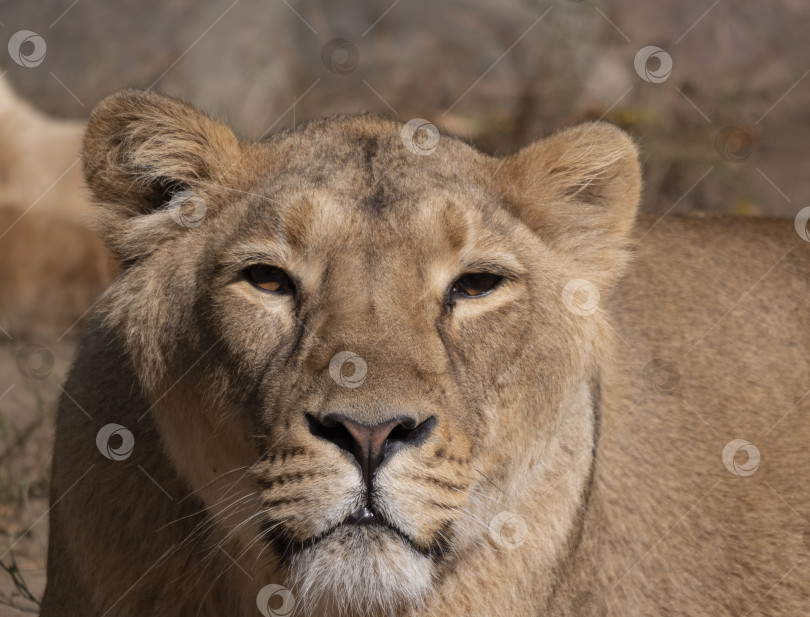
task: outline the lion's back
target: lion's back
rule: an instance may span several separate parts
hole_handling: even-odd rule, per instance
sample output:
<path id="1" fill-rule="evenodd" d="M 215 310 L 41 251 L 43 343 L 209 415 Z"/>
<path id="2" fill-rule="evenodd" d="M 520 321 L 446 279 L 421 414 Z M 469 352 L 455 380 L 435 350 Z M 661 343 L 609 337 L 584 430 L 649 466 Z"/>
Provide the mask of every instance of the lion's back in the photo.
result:
<path id="1" fill-rule="evenodd" d="M 651 228 L 657 219 L 641 218 L 637 259 L 610 304 L 618 335 L 616 363 L 603 375 L 604 410 L 599 456 L 612 536 L 609 584 L 621 597 L 640 600 L 651 589 L 669 588 L 683 614 L 707 611 L 707 597 L 715 614 L 795 614 L 810 598 L 806 583 L 810 569 L 800 561 L 810 550 L 810 494 L 805 490 L 810 477 L 810 425 L 805 418 L 810 410 L 810 312 L 806 306 L 810 288 L 810 244 L 797 235 L 792 221 L 670 217 Z M 621 527 L 631 512 L 636 523 L 633 529 Z"/>

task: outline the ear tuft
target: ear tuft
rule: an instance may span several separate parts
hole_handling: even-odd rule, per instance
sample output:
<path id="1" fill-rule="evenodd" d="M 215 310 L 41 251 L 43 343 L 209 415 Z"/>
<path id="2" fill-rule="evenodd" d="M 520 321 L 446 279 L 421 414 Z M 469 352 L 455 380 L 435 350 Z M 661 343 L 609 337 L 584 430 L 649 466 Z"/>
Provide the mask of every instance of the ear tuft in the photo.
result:
<path id="1" fill-rule="evenodd" d="M 191 106 L 172 98 L 146 91 L 127 90 L 104 99 L 92 113 L 84 139 L 83 156 L 85 178 L 92 195 L 104 207 L 100 216 L 103 234 L 113 252 L 120 256 L 122 248 L 116 238 L 117 232 L 123 233 L 130 219 L 154 213 L 169 203 L 172 197 L 180 191 L 189 190 L 200 195 L 210 192 L 211 188 L 235 173 L 241 152 L 241 144 L 230 129 Z"/>
<path id="2" fill-rule="evenodd" d="M 532 144 L 506 159 L 499 174 L 501 191 L 508 207 L 543 239 L 565 252 L 582 267 L 582 273 L 595 283 L 607 286 L 617 277 L 628 257 L 626 249 L 640 199 L 641 177 L 637 149 L 628 135 L 613 125 L 600 122 L 579 125 Z"/>
<path id="3" fill-rule="evenodd" d="M 159 209 L 169 203 L 176 194 L 182 191 L 190 190 L 189 186 L 184 182 L 165 176 L 160 176 L 145 184 L 142 195 L 145 203 L 150 211 Z"/>

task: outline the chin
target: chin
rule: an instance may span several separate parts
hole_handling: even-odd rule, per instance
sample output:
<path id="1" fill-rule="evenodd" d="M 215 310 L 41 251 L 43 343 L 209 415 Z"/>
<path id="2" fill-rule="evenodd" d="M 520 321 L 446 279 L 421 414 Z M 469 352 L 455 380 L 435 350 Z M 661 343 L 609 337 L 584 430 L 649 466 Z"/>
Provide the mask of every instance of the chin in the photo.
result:
<path id="1" fill-rule="evenodd" d="M 352 617 L 386 615 L 395 615 L 407 607 L 418 606 L 423 603 L 431 588 L 433 567 L 430 557 L 417 551 L 409 541 L 391 529 L 380 525 L 367 526 L 341 525 L 316 543 L 297 552 L 289 563 L 296 597 L 296 615 L 323 615 L 327 617 Z"/>

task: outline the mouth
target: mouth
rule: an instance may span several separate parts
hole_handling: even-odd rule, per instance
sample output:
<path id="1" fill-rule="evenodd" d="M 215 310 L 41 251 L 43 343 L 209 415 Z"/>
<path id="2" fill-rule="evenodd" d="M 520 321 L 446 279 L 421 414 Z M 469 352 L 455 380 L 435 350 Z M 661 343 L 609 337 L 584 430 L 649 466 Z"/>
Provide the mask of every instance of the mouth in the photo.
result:
<path id="1" fill-rule="evenodd" d="M 351 514 L 342 521 L 322 532 L 303 540 L 296 540 L 288 534 L 282 521 L 269 520 L 263 523 L 264 533 L 269 542 L 273 545 L 283 561 L 289 561 L 295 556 L 305 551 L 314 549 L 323 543 L 338 536 L 344 539 L 351 537 L 371 545 L 395 538 L 420 555 L 433 558 L 444 553 L 446 548 L 441 543 L 425 546 L 420 544 L 394 524 L 388 520 L 377 510 L 364 506 Z"/>
<path id="2" fill-rule="evenodd" d="M 406 533 L 371 509 L 367 513 L 360 510 L 322 532 L 303 541 L 296 541 L 284 536 L 283 532 L 276 536 L 276 557 L 273 564 L 288 581 L 287 587 L 297 589 L 298 600 L 313 608 L 308 614 L 330 614 L 375 615 L 400 614 L 399 606 L 416 604 L 433 589 L 435 574 L 442 565 L 431 549 L 420 545 Z"/>

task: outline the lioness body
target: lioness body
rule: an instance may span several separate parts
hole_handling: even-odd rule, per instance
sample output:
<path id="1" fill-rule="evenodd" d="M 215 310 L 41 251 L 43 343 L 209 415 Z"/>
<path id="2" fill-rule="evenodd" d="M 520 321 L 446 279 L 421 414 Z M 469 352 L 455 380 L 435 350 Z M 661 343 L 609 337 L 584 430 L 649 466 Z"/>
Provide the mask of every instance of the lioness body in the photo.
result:
<path id="1" fill-rule="evenodd" d="M 169 100 L 132 94 L 103 105 L 92 121 L 85 156 L 91 190 L 111 210 L 103 233 L 126 268 L 87 330 L 60 407 L 54 465 L 49 581 L 42 614 L 79 616 L 202 615 L 539 615 L 641 614 L 794 615 L 809 602 L 802 517 L 810 507 L 801 482 L 809 476 L 805 391 L 810 318 L 806 309 L 810 252 L 789 223 L 671 218 L 643 221 L 629 234 L 639 191 L 633 146 L 614 130 L 594 125 L 561 135 L 500 164 L 451 139 L 429 157 L 399 149 L 399 125 L 365 116 L 306 126 L 249 155 L 224 128 Z M 337 410 L 369 425 L 391 415 L 411 413 L 426 436 L 391 451 L 365 491 L 351 456 L 326 439 L 325 410 Z M 296 275 L 297 295 L 261 296 L 223 256 L 244 264 L 245 253 L 270 255 Z M 200 227 L 173 229 L 165 205 L 166 178 L 190 188 L 208 204 L 208 217 Z M 465 268 L 504 271 L 504 281 L 481 298 L 440 295 Z M 738 437 L 753 442 L 762 452 L 762 468 L 736 476 L 723 448 Z M 329 369 L 345 348 L 362 356 L 369 376 L 349 385 Z M 566 296 L 567 281 L 584 279 L 603 296 L 597 307 Z M 340 521 L 364 502 L 386 523 L 368 527 Z M 634 237 L 639 239 L 635 262 L 606 302 Z M 134 450 L 108 442 L 110 424 L 134 434 Z M 284 590 L 268 608 L 268 584 Z M 510 520 L 518 535 L 503 533 Z"/>
<path id="2" fill-rule="evenodd" d="M 603 421 L 595 483 L 604 498 L 599 566 L 610 614 L 729 615 L 793 615 L 810 602 L 807 523 L 810 515 L 810 496 L 803 487 L 810 464 L 807 385 L 810 314 L 807 305 L 810 265 L 807 243 L 801 240 L 790 221 L 671 217 L 664 220 L 638 244 L 638 257 L 617 290 L 609 310 L 619 335 L 616 359 L 603 367 Z M 734 439 L 751 441 L 761 454 L 761 466 L 751 475 L 734 475 L 724 464 L 724 448 Z M 642 236 L 658 219 L 644 216 L 638 227 Z M 671 364 L 653 375 L 650 364 L 656 359 Z M 735 460 L 745 468 L 746 458 L 741 452 Z"/>
<path id="3" fill-rule="evenodd" d="M 113 277 L 112 264 L 91 224 L 91 208 L 81 172 L 80 148 L 84 127 L 82 122 L 57 120 L 44 116 L 15 94 L 4 76 L 0 79 L 0 193 L 0 327 L 11 333 L 36 333 L 60 337 L 72 330 Z"/>

